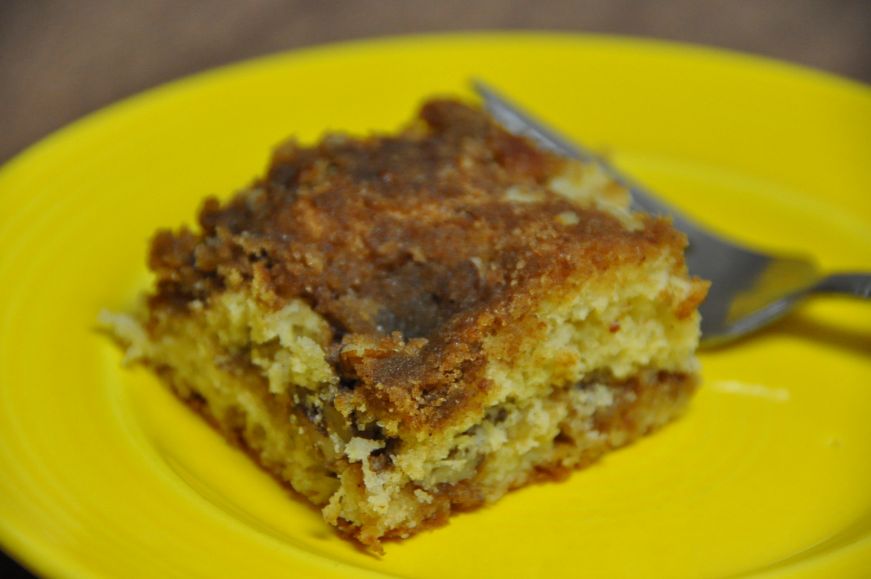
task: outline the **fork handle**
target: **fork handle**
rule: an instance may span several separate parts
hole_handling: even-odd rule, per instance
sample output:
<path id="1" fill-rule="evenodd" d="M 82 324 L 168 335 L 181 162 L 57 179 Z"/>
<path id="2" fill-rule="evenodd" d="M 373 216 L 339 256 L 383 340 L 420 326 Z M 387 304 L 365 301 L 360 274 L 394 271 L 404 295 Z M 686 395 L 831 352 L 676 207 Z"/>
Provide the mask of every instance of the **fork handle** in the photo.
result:
<path id="1" fill-rule="evenodd" d="M 871 298 L 871 273 L 861 273 L 849 272 L 829 275 L 815 285 L 812 291 L 816 293 L 838 293 L 850 295 L 866 299 Z"/>

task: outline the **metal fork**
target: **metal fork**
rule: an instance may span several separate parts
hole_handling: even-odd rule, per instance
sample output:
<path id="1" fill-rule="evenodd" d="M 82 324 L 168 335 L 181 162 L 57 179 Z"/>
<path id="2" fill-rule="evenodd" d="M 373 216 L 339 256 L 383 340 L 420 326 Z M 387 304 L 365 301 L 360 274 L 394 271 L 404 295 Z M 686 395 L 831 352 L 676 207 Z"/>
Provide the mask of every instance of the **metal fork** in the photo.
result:
<path id="1" fill-rule="evenodd" d="M 474 81 L 473 85 L 489 113 L 510 132 L 528 137 L 544 148 L 566 157 L 597 164 L 608 174 L 631 192 L 633 209 L 670 217 L 675 227 L 687 235 L 689 241 L 686 256 L 689 273 L 712 282 L 708 296 L 700 307 L 703 346 L 714 346 L 731 341 L 770 324 L 787 314 L 800 300 L 813 293 L 839 293 L 868 299 L 871 295 L 871 272 L 848 272 L 823 275 L 813 261 L 805 257 L 768 254 L 741 246 L 712 233 L 660 200 L 652 193 L 619 171 L 609 163 L 576 142 L 571 142 L 533 117 L 480 81 Z"/>

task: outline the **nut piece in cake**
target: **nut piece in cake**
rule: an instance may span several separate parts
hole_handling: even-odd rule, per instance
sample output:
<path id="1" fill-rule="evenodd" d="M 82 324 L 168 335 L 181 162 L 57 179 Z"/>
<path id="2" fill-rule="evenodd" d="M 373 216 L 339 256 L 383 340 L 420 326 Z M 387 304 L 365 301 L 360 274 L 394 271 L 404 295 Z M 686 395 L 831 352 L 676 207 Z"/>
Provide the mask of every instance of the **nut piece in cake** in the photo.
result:
<path id="1" fill-rule="evenodd" d="M 494 502 L 510 490 L 541 478 L 559 477 L 667 423 L 683 410 L 696 384 L 699 305 L 708 285 L 687 275 L 683 254 L 686 239 L 665 220 L 629 212 L 626 192 L 595 168 L 559 158 L 502 129 L 476 107 L 445 99 L 425 103 L 417 119 L 400 135 L 359 138 L 331 134 L 311 148 L 289 141 L 277 149 L 266 175 L 225 203 L 207 198 L 195 230 L 159 231 L 153 239 L 148 263 L 158 279 L 141 312 L 103 316 L 131 360 L 150 366 L 174 392 L 251 453 L 260 464 L 320 508 L 328 522 L 377 552 L 384 538 L 404 538 L 447 519 L 451 513 Z"/>

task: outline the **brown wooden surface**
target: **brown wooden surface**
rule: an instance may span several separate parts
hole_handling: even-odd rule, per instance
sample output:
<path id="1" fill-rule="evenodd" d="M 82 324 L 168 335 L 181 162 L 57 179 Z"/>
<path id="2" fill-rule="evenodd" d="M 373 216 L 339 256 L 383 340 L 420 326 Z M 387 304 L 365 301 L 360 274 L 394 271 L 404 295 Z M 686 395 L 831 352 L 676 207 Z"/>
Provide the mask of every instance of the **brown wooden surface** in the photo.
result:
<path id="1" fill-rule="evenodd" d="M 566 31 L 614 33 L 664 38 L 718 46 L 780 58 L 871 82 L 871 0 L 547 0 L 543 1 L 479 0 L 211 0 L 0 0 L 0 160 L 5 159 L 49 132 L 90 111 L 156 84 L 216 65 L 266 53 L 344 39 L 425 31 L 479 29 L 550 29 Z"/>

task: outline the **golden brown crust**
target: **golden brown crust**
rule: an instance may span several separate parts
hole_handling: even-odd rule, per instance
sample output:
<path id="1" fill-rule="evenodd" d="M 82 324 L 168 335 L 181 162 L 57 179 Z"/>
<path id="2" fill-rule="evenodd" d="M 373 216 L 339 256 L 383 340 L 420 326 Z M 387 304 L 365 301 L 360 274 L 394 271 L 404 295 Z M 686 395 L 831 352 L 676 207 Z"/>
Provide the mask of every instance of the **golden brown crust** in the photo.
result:
<path id="1" fill-rule="evenodd" d="M 301 297 L 332 324 L 337 342 L 334 361 L 353 396 L 377 414 L 392 418 L 413 429 L 437 429 L 462 410 L 481 404 L 490 386 L 483 377 L 482 341 L 530 313 L 540 300 L 571 277 L 590 276 L 608 268 L 637 264 L 664 250 L 680 254 L 685 239 L 663 220 L 644 218 L 640 229 L 631 231 L 607 212 L 581 207 L 550 191 L 545 183 L 562 169 L 564 161 L 499 128 L 480 110 L 452 101 L 431 101 L 423 107 L 418 123 L 397 137 L 355 139 L 332 135 L 311 149 L 288 144 L 278 150 L 265 177 L 224 205 L 213 199 L 207 200 L 199 216 L 202 233 L 162 231 L 154 238 L 149 263 L 158 276 L 158 289 L 151 306 L 182 308 L 193 300 L 202 300 L 232 284 L 256 279 L 280 300 Z M 541 199 L 534 203 L 516 203 L 505 196 L 510 188 L 532 191 Z M 569 211 L 578 219 L 560 219 Z"/>

